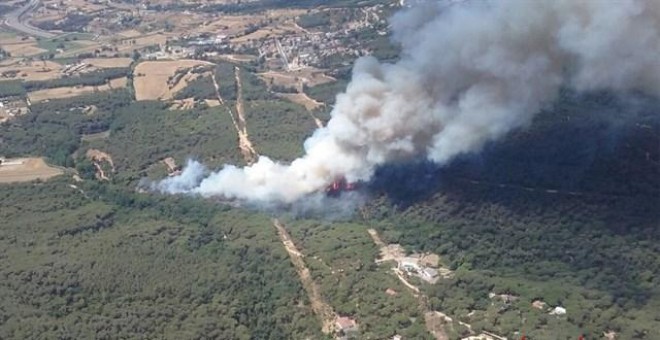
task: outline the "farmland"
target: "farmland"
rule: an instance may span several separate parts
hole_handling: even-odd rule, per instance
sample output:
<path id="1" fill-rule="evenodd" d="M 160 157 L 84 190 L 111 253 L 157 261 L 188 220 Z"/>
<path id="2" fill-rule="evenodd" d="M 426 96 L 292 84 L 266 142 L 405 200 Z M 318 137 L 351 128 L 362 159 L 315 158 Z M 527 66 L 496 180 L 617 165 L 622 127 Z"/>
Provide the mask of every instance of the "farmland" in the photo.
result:
<path id="1" fill-rule="evenodd" d="M 177 61 L 148 61 L 140 63 L 135 67 L 134 74 L 134 85 L 136 93 L 136 100 L 146 100 L 171 99 L 180 87 L 175 87 L 180 83 L 184 84 L 188 79 L 182 79 L 173 84 L 170 81 L 178 70 L 187 69 L 200 65 L 208 65 L 209 63 L 201 61 L 191 60 L 179 60 Z"/>
<path id="2" fill-rule="evenodd" d="M 106 91 L 110 91 L 114 89 L 120 89 L 125 87 L 127 83 L 127 79 L 125 78 L 118 78 L 110 80 L 107 85 L 95 86 L 85 86 L 59 87 L 29 92 L 27 95 L 32 102 L 37 102 L 54 99 L 58 99 L 74 97 L 89 94 Z"/>

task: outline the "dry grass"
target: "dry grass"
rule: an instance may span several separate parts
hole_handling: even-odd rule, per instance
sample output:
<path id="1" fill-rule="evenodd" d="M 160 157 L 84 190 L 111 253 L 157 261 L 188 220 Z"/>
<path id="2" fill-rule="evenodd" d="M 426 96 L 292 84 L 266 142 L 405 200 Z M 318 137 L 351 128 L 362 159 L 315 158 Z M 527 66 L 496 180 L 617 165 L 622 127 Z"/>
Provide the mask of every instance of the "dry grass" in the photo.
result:
<path id="1" fill-rule="evenodd" d="M 298 32 L 290 27 L 279 26 L 277 27 L 267 27 L 246 35 L 240 36 L 231 40 L 232 43 L 237 44 L 244 43 L 251 40 L 260 40 L 264 38 L 273 37 L 278 37 Z"/>
<path id="2" fill-rule="evenodd" d="M 45 180 L 64 173 L 61 169 L 49 166 L 44 160 L 43 158 L 23 158 L 19 159 L 8 159 L 0 165 L 0 183 L 25 182 L 40 179 Z"/>
<path id="3" fill-rule="evenodd" d="M 127 86 L 128 80 L 126 77 L 111 79 L 109 83 L 110 90 L 111 89 L 116 89 L 123 88 Z"/>
<path id="4" fill-rule="evenodd" d="M 6 45 L 14 44 L 17 44 L 36 43 L 36 39 L 32 37 L 28 36 L 24 36 L 11 33 L 0 33 L 0 43 L 5 49 Z"/>
<path id="5" fill-rule="evenodd" d="M 90 58 L 82 60 L 83 63 L 86 63 L 98 68 L 106 68 L 123 67 L 129 67 L 133 59 L 129 58 Z"/>
<path id="6" fill-rule="evenodd" d="M 304 93 L 284 93 L 278 95 L 292 102 L 304 106 L 309 112 L 319 107 L 324 105 L 324 104 L 313 99 L 309 97 Z"/>
<path id="7" fill-rule="evenodd" d="M 179 100 L 175 100 L 169 108 L 171 110 L 189 110 L 194 108 L 194 104 L 195 104 L 194 98 L 186 98 L 188 99 Z"/>
<path id="8" fill-rule="evenodd" d="M 54 62 L 48 61 L 43 62 L 41 61 L 36 61 L 28 64 L 22 63 L 18 63 L 8 66 L 0 67 L 0 73 L 17 71 L 18 72 L 15 78 L 0 78 L 0 80 L 11 79 L 21 79 L 29 81 L 40 81 L 56 79 L 60 77 L 60 73 L 61 65 Z"/>
<path id="9" fill-rule="evenodd" d="M 142 35 L 142 33 L 138 31 L 133 29 L 134 30 L 128 30 L 120 32 L 116 35 L 126 38 L 130 38 L 137 37 Z"/>
<path id="10" fill-rule="evenodd" d="M 14 57 L 20 57 L 36 55 L 42 53 L 47 52 L 47 50 L 38 47 L 36 42 L 26 42 L 28 43 L 4 44 L 2 46 L 3 49 L 8 52 Z"/>
<path id="11" fill-rule="evenodd" d="M 177 69 L 182 68 L 190 68 L 199 65 L 208 65 L 212 63 L 196 60 L 178 60 L 174 61 L 149 61 L 143 62 L 137 65 L 134 71 L 134 86 L 136 94 L 136 100 L 166 100 L 171 99 L 174 93 L 185 86 L 185 81 L 183 78 L 175 87 L 170 88 L 168 84 L 168 79 L 176 73 Z"/>
<path id="12" fill-rule="evenodd" d="M 63 87 L 34 91 L 27 94 L 31 102 L 36 102 L 53 99 L 68 98 L 101 91 L 108 91 L 112 89 L 122 88 L 126 86 L 127 82 L 126 77 L 111 80 L 109 85 L 95 86 L 85 86 Z"/>
<path id="13" fill-rule="evenodd" d="M 208 106 L 212 108 L 212 107 L 216 107 L 220 105 L 221 104 L 219 100 L 210 99 L 206 99 L 205 102 Z"/>
<path id="14" fill-rule="evenodd" d="M 149 46 L 158 45 L 164 45 L 167 40 L 167 36 L 163 34 L 159 33 L 153 33 L 137 37 L 133 37 L 121 40 L 115 44 L 119 53 L 129 52 Z"/>

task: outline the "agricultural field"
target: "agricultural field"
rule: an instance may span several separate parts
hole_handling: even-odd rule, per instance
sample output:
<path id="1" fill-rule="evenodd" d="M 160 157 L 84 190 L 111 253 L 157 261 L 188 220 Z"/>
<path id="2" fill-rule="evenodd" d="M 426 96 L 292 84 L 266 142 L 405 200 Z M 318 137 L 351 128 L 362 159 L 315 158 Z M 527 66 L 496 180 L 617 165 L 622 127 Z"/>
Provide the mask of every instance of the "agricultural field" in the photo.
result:
<path id="1" fill-rule="evenodd" d="M 2 48 L 8 52 L 15 57 L 28 57 L 38 55 L 43 53 L 48 52 L 48 50 L 39 46 L 37 42 L 28 42 L 26 43 L 16 43 L 2 44 Z"/>
<path id="2" fill-rule="evenodd" d="M 85 63 L 97 68 L 109 68 L 126 67 L 130 66 L 133 61 L 131 58 L 88 58 L 83 60 L 82 58 L 81 63 Z"/>
<path id="3" fill-rule="evenodd" d="M 55 79 L 61 77 L 61 65 L 51 61 L 35 61 L 31 62 L 19 61 L 10 65 L 4 66 L 0 66 L 0 81 L 7 79 L 19 79 L 27 81 L 43 81 Z"/>
<path id="4" fill-rule="evenodd" d="M 167 100 L 173 98 L 174 93 L 183 88 L 182 86 L 186 83 L 187 79 L 182 79 L 173 85 L 170 82 L 171 78 L 176 74 L 178 70 L 187 69 L 200 65 L 211 65 L 207 62 L 194 60 L 178 60 L 176 61 L 148 61 L 142 62 L 135 67 L 133 80 L 136 96 L 136 100 L 140 101 L 145 100 Z M 177 86 L 180 81 L 181 85 Z"/>
<path id="5" fill-rule="evenodd" d="M 28 92 L 27 96 L 33 103 L 54 99 L 59 99 L 75 97 L 95 93 L 125 88 L 127 84 L 127 80 L 125 76 L 122 78 L 117 78 L 110 80 L 107 84 L 98 86 L 81 86 L 59 87 L 29 92 Z"/>

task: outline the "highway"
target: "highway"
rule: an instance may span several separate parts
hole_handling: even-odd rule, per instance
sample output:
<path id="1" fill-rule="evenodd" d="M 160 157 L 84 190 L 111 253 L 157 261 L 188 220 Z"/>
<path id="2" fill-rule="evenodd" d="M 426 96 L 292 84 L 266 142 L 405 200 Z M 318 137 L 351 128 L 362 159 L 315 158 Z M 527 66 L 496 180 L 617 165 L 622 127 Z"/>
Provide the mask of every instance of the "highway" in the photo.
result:
<path id="1" fill-rule="evenodd" d="M 30 0 L 26 5 L 5 15 L 3 23 L 6 26 L 16 31 L 22 32 L 29 35 L 44 38 L 52 38 L 56 36 L 56 34 L 36 28 L 25 22 L 22 20 L 32 11 L 39 6 L 40 0 Z"/>

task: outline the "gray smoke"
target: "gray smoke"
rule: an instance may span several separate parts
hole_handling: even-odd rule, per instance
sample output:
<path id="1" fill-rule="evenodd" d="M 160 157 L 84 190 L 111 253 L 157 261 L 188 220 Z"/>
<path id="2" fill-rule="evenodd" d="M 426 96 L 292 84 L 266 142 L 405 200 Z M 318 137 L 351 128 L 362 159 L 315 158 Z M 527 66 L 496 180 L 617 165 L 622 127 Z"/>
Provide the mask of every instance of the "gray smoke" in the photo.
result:
<path id="1" fill-rule="evenodd" d="M 400 61 L 394 64 L 382 63 L 371 57 L 360 58 L 355 62 L 352 79 L 345 92 L 339 95 L 327 126 L 319 129 L 305 142 L 305 155 L 289 164 L 281 164 L 263 156 L 253 165 L 243 168 L 228 165 L 219 172 L 208 173 L 198 164 L 191 164 L 182 175 L 159 182 L 154 188 L 166 192 L 186 192 L 259 202 L 293 202 L 308 194 L 321 190 L 338 178 L 344 177 L 349 181 L 369 180 L 377 166 L 391 162 L 425 157 L 442 165 L 461 153 L 478 151 L 487 142 L 501 137 L 509 131 L 529 124 L 536 113 L 556 99 L 562 86 L 579 91 L 609 90 L 618 91 L 642 91 L 656 96 L 660 90 L 660 64 L 656 59 L 660 52 L 660 1 L 636 0 L 555 0 L 551 1 L 499 0 L 492 1 L 432 2 L 404 10 L 391 19 L 393 38 L 403 47 Z"/>

